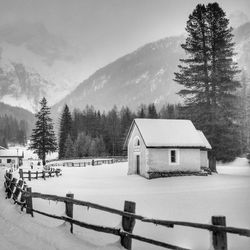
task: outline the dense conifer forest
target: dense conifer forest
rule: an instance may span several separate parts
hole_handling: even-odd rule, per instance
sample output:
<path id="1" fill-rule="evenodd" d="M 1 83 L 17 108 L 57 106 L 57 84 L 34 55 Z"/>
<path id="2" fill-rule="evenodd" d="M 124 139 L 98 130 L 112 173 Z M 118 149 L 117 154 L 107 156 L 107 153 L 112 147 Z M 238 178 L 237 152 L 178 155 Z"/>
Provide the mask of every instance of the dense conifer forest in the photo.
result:
<path id="1" fill-rule="evenodd" d="M 87 106 L 82 111 L 74 109 L 71 113 L 67 105 L 66 105 L 60 119 L 59 144 L 59 158 L 85 157 L 92 156 L 106 156 L 110 155 L 115 156 L 126 155 L 126 148 L 124 148 L 124 143 L 130 126 L 134 118 L 179 118 L 179 105 L 164 105 L 158 113 L 154 104 L 147 105 L 141 105 L 136 112 L 131 111 L 128 107 L 123 107 L 119 110 L 115 105 L 110 111 L 101 113 L 99 110 L 95 110 L 94 106 Z"/>

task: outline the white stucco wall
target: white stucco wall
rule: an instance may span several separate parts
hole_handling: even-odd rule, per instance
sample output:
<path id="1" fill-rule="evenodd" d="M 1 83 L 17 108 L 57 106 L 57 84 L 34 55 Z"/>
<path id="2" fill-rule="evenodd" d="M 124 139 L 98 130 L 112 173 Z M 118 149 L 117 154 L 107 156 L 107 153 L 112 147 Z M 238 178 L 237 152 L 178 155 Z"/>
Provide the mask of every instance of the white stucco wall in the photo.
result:
<path id="1" fill-rule="evenodd" d="M 13 164 L 18 165 L 19 163 L 19 161 L 17 157 L 0 157 L 0 166 L 11 166 L 11 164 Z M 7 163 L 7 159 L 11 159 L 12 163 Z"/>
<path id="2" fill-rule="evenodd" d="M 135 174 L 137 173 L 136 164 L 136 155 L 140 155 L 140 175 L 144 176 L 144 177 L 148 178 L 148 171 L 146 163 L 146 150 L 147 150 L 139 131 L 136 125 L 134 125 L 133 132 L 132 130 L 131 135 L 128 144 L 128 163 L 129 167 L 128 170 L 128 174 Z M 134 146 L 134 139 L 138 137 L 140 141 L 140 146 Z"/>
<path id="3" fill-rule="evenodd" d="M 168 171 L 199 171 L 200 169 L 200 149 L 178 149 L 179 151 L 179 164 L 176 164 L 172 165 L 168 162 L 170 162 L 169 158 L 170 154 L 169 151 L 172 149 L 160 148 L 148 148 L 147 151 L 148 151 L 147 156 L 147 168 L 151 171 L 157 171 L 161 172 Z"/>
<path id="4" fill-rule="evenodd" d="M 201 163 L 201 167 L 209 167 L 208 155 L 207 151 L 202 150 L 200 151 Z"/>

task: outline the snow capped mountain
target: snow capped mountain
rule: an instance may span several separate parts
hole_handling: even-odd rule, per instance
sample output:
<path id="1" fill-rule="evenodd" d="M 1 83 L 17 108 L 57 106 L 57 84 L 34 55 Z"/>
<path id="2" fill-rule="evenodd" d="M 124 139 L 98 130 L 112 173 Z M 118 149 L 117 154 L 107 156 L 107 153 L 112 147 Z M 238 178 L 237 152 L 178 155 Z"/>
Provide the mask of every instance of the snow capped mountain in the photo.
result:
<path id="1" fill-rule="evenodd" d="M 81 83 L 74 91 L 53 107 L 54 112 L 60 112 L 64 104 L 68 104 L 71 108 L 77 108 L 82 109 L 87 105 L 92 105 L 101 110 L 109 110 L 115 105 L 119 107 L 126 105 L 135 110 L 141 103 L 146 104 L 154 102 L 155 104 L 160 106 L 165 103 L 177 103 L 183 100 L 176 94 L 182 87 L 173 81 L 174 73 L 178 70 L 179 58 L 185 58 L 184 50 L 179 45 L 185 41 L 184 36 L 166 38 L 146 45 L 129 54 L 122 57 L 97 71 L 86 80 Z M 237 54 L 235 58 L 239 64 L 239 68 L 245 68 L 250 75 L 250 23 L 246 23 L 234 30 Z"/>
<path id="2" fill-rule="evenodd" d="M 233 12 L 229 15 L 230 25 L 234 28 L 236 28 L 248 22 L 249 22 L 249 18 L 248 17 L 243 11 L 237 10 Z"/>
<path id="3" fill-rule="evenodd" d="M 41 23 L 22 23 L 0 26 L 0 101 L 8 104 L 25 108 L 33 112 L 37 110 L 39 101 L 43 96 L 47 97 L 49 104 L 54 105 L 53 109 L 54 113 L 60 112 L 66 102 L 71 109 L 76 108 L 82 109 L 87 105 L 92 105 L 101 110 L 110 110 L 115 104 L 119 107 L 126 105 L 135 110 L 141 104 L 155 103 L 160 106 L 165 103 L 177 103 L 182 101 L 176 93 L 180 90 L 181 86 L 173 81 L 174 74 L 178 69 L 179 59 L 185 57 L 184 51 L 179 45 L 185 41 L 185 36 L 168 37 L 148 44 L 120 58 L 97 71 L 77 86 L 77 80 L 83 71 L 83 67 L 76 55 L 77 50 L 70 45 L 61 37 L 51 33 Z M 235 58 L 238 62 L 240 68 L 244 68 L 250 73 L 250 23 L 245 23 L 234 30 L 237 54 Z"/>
<path id="4" fill-rule="evenodd" d="M 10 104 L 13 106 L 19 106 L 31 111 L 35 111 L 39 101 L 43 96 L 48 96 L 46 92 L 46 88 L 54 87 L 53 83 L 49 82 L 43 78 L 42 78 L 40 74 L 33 70 L 27 68 L 21 63 L 9 62 L 11 63 L 5 64 L 1 63 L 0 72 L 0 100 L 5 103 Z"/>
<path id="5" fill-rule="evenodd" d="M 98 70 L 86 80 L 81 83 L 74 91 L 53 107 L 56 112 L 60 111 L 65 102 L 72 108 L 77 108 L 82 109 L 87 104 L 92 105 L 101 110 L 106 110 L 111 109 L 115 104 L 119 107 L 126 105 L 135 110 L 139 105 L 153 102 L 160 105 L 165 102 L 176 103 L 180 101 L 180 97 L 176 95 L 180 87 L 172 80 L 178 64 L 179 58 L 183 57 L 183 52 L 180 48 L 180 43 L 184 40 L 183 36 L 166 38 L 146 45 L 129 54 L 122 57 L 110 64 Z"/>
<path id="6" fill-rule="evenodd" d="M 234 35 L 235 33 L 236 51 L 237 51 L 236 60 L 238 61 L 240 68 L 246 70 L 246 73 L 247 71 L 249 76 L 250 74 L 250 22 L 249 22 L 242 25 L 235 30 Z"/>
<path id="7" fill-rule="evenodd" d="M 73 63 L 78 60 L 73 55 L 77 55 L 76 51 L 64 39 L 57 35 L 50 33 L 42 23 L 35 23 L 23 21 L 7 23 L 0 24 L 0 101 L 15 106 L 20 106 L 34 112 L 37 110 L 39 102 L 44 95 L 48 100 L 50 105 L 57 102 L 75 88 L 77 82 L 76 78 L 71 76 L 75 73 L 75 70 L 79 71 L 78 66 Z"/>

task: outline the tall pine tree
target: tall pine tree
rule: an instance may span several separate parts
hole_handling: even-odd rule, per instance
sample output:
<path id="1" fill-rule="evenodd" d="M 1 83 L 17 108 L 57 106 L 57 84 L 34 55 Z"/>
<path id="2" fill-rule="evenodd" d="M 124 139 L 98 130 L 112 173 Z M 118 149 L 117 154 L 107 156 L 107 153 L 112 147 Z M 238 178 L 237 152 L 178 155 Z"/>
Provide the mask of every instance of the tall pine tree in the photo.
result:
<path id="1" fill-rule="evenodd" d="M 59 139 L 59 159 L 61 159 L 65 157 L 66 148 L 65 145 L 66 145 L 65 143 L 68 136 L 69 134 L 71 137 L 72 131 L 72 119 L 71 114 L 67 105 L 65 105 L 61 118 L 60 122 Z"/>
<path id="2" fill-rule="evenodd" d="M 158 116 L 155 105 L 153 104 L 155 103 L 152 103 L 148 105 L 148 113 L 147 117 L 153 119 L 157 119 L 158 117 Z"/>
<path id="3" fill-rule="evenodd" d="M 233 160 L 239 152 L 238 141 L 237 126 L 235 125 L 237 100 L 236 91 L 240 84 L 234 79 L 238 71 L 236 63 L 233 62 L 234 48 L 232 29 L 228 27 L 229 21 L 226 17 L 225 13 L 216 2 L 206 6 L 198 4 L 187 22 L 186 30 L 188 34 L 186 41 L 182 46 L 189 58 L 179 60 L 183 63 L 179 67 L 179 72 L 175 74 L 175 80 L 185 87 L 178 93 L 185 98 L 185 115 L 193 120 L 198 129 L 203 130 L 213 147 L 212 156 L 219 160 L 227 161 Z"/>
<path id="4" fill-rule="evenodd" d="M 50 109 L 47 105 L 47 101 L 46 98 L 43 98 L 40 103 L 41 107 L 40 111 L 36 114 L 35 115 L 35 116 L 37 120 L 35 124 L 35 128 L 32 130 L 31 141 L 29 148 L 29 149 L 33 150 L 33 152 L 37 154 L 40 159 L 42 159 L 43 165 L 47 164 L 46 163 L 46 154 L 53 152 L 55 152 L 57 148 L 56 137 L 53 128 L 52 120 L 49 115 L 50 115 Z"/>
<path id="5" fill-rule="evenodd" d="M 64 158 L 69 159 L 74 157 L 75 155 L 75 151 L 73 142 L 70 135 L 68 134 L 67 138 L 65 142 L 65 151 Z"/>

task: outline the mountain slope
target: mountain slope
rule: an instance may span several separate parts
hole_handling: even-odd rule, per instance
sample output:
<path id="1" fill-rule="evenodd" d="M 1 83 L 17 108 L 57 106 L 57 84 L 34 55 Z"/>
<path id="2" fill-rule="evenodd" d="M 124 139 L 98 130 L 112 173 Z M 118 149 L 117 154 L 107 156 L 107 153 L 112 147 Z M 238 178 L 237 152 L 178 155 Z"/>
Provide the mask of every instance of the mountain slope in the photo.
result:
<path id="1" fill-rule="evenodd" d="M 100 110 L 108 110 L 114 105 L 120 106 L 127 105 L 133 109 L 137 108 L 141 103 L 148 103 L 152 102 L 159 104 L 166 102 L 173 103 L 181 101 L 176 94 L 180 87 L 172 80 L 174 73 L 177 69 L 179 58 L 184 57 L 183 52 L 180 48 L 180 43 L 184 40 L 184 36 L 177 36 L 163 39 L 153 43 L 148 44 L 138 49 L 132 53 L 124 56 L 97 71 L 91 76 L 80 84 L 75 90 L 52 108 L 57 112 L 61 110 L 62 106 L 66 103 L 72 108 L 78 108 L 82 109 L 86 104 L 93 105 Z"/>
<path id="2" fill-rule="evenodd" d="M 0 23 L 0 101 L 12 105 L 17 105 L 27 109 L 33 112 L 37 110 L 39 102 L 44 95 L 50 104 L 54 104 L 75 88 L 79 79 L 83 79 L 83 74 L 77 74 L 79 65 L 82 67 L 78 50 L 74 48 L 58 35 L 50 32 L 43 23 L 23 21 L 20 20 L 9 23 Z"/>
<path id="3" fill-rule="evenodd" d="M 27 131 L 26 131 L 28 135 L 30 134 L 34 125 L 35 119 L 34 115 L 30 112 L 29 111 L 19 107 L 14 107 L 4 103 L 0 102 L 0 116 L 5 116 L 5 115 L 10 117 L 11 116 L 17 120 L 18 121 L 24 120 L 27 122 L 28 126 Z"/>
<path id="4" fill-rule="evenodd" d="M 74 91 L 53 107 L 53 112 L 60 112 L 64 104 L 67 103 L 71 109 L 76 108 L 82 109 L 87 105 L 92 105 L 101 110 L 106 110 L 111 109 L 113 105 L 121 106 L 126 105 L 135 110 L 141 103 L 146 104 L 152 102 L 158 105 L 165 103 L 176 103 L 181 101 L 180 97 L 176 94 L 181 87 L 177 83 L 173 81 L 174 74 L 178 69 L 179 59 L 185 57 L 183 49 L 181 49 L 180 44 L 185 41 L 184 36 L 166 38 L 149 44 L 138 49 L 132 53 L 124 56 L 97 71 L 86 80 L 81 83 Z M 247 23 L 234 30 L 237 56 L 235 58 L 239 64 L 239 68 L 245 68 L 250 74 L 250 23 Z"/>
<path id="5" fill-rule="evenodd" d="M 23 64 L 11 62 L 12 63 L 1 65 L 0 70 L 0 100 L 5 103 L 10 104 L 13 106 L 19 106 L 27 109 L 31 111 L 35 111 L 38 105 L 39 101 L 43 96 L 47 96 L 46 89 L 53 87 L 53 84 L 49 82 L 40 76 L 40 74 L 32 70 L 26 68 Z"/>

